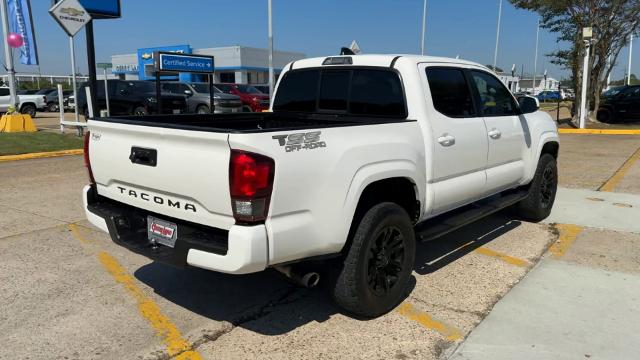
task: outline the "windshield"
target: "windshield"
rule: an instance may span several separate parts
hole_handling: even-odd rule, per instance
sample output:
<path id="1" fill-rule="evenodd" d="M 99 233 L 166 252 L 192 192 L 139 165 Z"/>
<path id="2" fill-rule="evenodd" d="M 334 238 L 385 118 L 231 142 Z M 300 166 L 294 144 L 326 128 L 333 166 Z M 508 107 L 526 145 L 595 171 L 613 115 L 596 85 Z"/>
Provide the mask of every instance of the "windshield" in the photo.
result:
<path id="1" fill-rule="evenodd" d="M 193 83 L 192 86 L 197 93 L 209 93 L 209 84 L 207 83 Z M 214 93 L 218 93 L 221 91 L 214 86 L 213 91 Z"/>
<path id="2" fill-rule="evenodd" d="M 51 92 L 56 89 L 42 89 L 38 91 L 34 94 L 41 95 L 45 95 Z"/>
<path id="3" fill-rule="evenodd" d="M 132 81 L 134 82 L 130 82 L 127 84 L 138 92 L 155 92 L 155 87 L 153 83 L 144 81 Z"/>
<path id="4" fill-rule="evenodd" d="M 263 94 L 261 91 L 254 87 L 249 85 L 237 85 L 238 90 L 242 93 L 247 94 Z"/>
<path id="5" fill-rule="evenodd" d="M 603 95 L 609 97 L 614 96 L 620 93 L 621 92 L 621 88 L 611 88 L 603 93 Z"/>

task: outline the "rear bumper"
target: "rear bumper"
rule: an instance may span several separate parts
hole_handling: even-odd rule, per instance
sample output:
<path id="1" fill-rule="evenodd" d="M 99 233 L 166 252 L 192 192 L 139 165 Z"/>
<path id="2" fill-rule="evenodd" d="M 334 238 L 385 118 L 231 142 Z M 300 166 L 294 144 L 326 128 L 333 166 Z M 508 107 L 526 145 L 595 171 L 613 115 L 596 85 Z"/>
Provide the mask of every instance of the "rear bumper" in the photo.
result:
<path id="1" fill-rule="evenodd" d="M 97 195 L 92 187 L 86 186 L 83 191 L 85 211 L 88 220 L 98 228 L 110 234 L 112 240 L 117 244 L 153 260 L 180 267 L 189 265 L 215 271 L 234 274 L 242 274 L 262 271 L 267 267 L 268 247 L 265 225 L 249 226 L 232 226 L 229 231 L 208 227 L 152 213 Z M 178 235 L 174 248 L 158 244 L 152 244 L 147 237 L 147 214 L 176 223 L 178 227 Z"/>

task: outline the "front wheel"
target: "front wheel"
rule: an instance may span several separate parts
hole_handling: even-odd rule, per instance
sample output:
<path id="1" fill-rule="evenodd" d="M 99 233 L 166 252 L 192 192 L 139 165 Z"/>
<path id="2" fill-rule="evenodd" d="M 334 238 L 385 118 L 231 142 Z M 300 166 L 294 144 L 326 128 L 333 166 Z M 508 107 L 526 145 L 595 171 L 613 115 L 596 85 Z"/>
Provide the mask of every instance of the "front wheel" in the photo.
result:
<path id="1" fill-rule="evenodd" d="M 133 115 L 139 116 L 143 116 L 148 115 L 148 112 L 146 108 L 142 106 L 137 106 L 132 110 Z"/>
<path id="2" fill-rule="evenodd" d="M 206 105 L 201 105 L 197 107 L 196 112 L 198 114 L 209 114 L 210 112 L 210 110 L 208 106 Z"/>
<path id="3" fill-rule="evenodd" d="M 332 290 L 335 301 L 346 310 L 357 315 L 368 317 L 376 317 L 388 312 L 394 308 L 403 298 L 406 292 L 414 265 L 415 253 L 415 237 L 413 227 L 408 213 L 402 208 L 396 204 L 387 202 L 379 204 L 369 209 L 360 222 L 353 237 L 351 246 L 345 259 L 341 270 L 336 279 Z"/>
<path id="4" fill-rule="evenodd" d="M 554 203 L 557 189 L 558 177 L 556 160 L 551 154 L 542 154 L 539 160 L 535 175 L 531 183 L 527 197 L 518 203 L 518 212 L 520 216 L 527 220 L 538 222 L 548 217 Z"/>

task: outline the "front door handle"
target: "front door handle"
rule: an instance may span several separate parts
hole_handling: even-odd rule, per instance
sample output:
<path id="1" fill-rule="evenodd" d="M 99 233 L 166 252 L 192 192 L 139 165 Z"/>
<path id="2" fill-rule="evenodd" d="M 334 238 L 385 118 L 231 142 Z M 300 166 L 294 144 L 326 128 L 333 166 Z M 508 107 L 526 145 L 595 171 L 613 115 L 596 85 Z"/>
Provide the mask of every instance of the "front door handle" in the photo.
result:
<path id="1" fill-rule="evenodd" d="M 501 133 L 498 129 L 494 128 L 492 130 L 488 132 L 488 135 L 493 139 L 499 139 L 501 137 Z"/>
<path id="2" fill-rule="evenodd" d="M 451 146 L 455 144 L 455 137 L 447 133 L 446 133 L 437 139 L 437 140 L 441 145 L 446 147 Z"/>

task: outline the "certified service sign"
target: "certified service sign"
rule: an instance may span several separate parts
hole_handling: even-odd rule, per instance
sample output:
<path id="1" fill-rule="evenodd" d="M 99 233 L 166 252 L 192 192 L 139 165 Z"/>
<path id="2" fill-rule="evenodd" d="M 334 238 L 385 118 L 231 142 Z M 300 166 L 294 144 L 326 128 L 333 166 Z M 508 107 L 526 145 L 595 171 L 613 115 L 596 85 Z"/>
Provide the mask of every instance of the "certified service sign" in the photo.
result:
<path id="1" fill-rule="evenodd" d="M 49 11 L 51 15 L 61 26 L 68 34 L 69 36 L 73 36 L 87 24 L 92 19 L 88 12 L 81 5 L 78 0 L 62 0 L 53 6 Z"/>
<path id="2" fill-rule="evenodd" d="M 179 54 L 162 52 L 157 52 L 154 57 L 156 60 L 156 68 L 162 72 L 180 72 L 203 73 L 214 73 L 214 59 L 212 56 Z"/>

